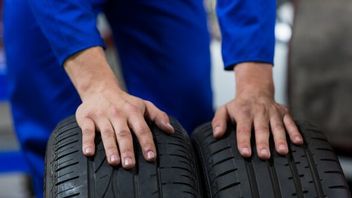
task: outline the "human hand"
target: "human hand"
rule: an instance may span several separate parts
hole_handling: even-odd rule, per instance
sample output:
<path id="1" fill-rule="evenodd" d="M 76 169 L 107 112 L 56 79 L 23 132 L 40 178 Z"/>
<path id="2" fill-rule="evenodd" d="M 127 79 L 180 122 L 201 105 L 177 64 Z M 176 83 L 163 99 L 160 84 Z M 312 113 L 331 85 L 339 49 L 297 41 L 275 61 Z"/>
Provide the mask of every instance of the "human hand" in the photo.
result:
<path id="1" fill-rule="evenodd" d="M 255 141 L 258 155 L 261 159 L 270 159 L 269 138 L 272 133 L 275 144 L 276 151 L 280 154 L 284 155 L 288 153 L 288 147 L 286 137 L 286 130 L 293 144 L 303 144 L 303 139 L 291 115 L 286 107 L 275 102 L 274 97 L 274 87 L 272 81 L 272 66 L 267 64 L 253 63 L 246 63 L 235 66 L 237 91 L 235 98 L 223 106 L 218 109 L 212 122 L 213 132 L 214 137 L 219 138 L 223 136 L 226 130 L 227 121 L 231 120 L 236 122 L 236 129 L 237 147 L 243 157 L 250 157 L 252 153 L 250 142 L 251 136 L 252 126 L 254 126 Z"/>
<path id="2" fill-rule="evenodd" d="M 100 132 L 108 163 L 112 165 L 118 165 L 121 163 L 123 167 L 128 169 L 135 167 L 135 160 L 132 136 L 132 132 L 135 134 L 141 146 L 144 158 L 149 161 L 155 160 L 157 156 L 152 134 L 146 122 L 146 119 L 152 121 L 165 132 L 172 133 L 174 130 L 170 123 L 168 116 L 156 107 L 150 102 L 128 94 L 119 87 L 116 79 L 106 61 L 101 49 L 91 48 L 68 61 L 65 65 L 66 70 L 79 93 L 83 103 L 77 108 L 76 117 L 78 124 L 82 130 L 82 146 L 83 154 L 87 156 L 93 156 L 95 153 L 95 146 L 94 142 L 96 130 Z"/>

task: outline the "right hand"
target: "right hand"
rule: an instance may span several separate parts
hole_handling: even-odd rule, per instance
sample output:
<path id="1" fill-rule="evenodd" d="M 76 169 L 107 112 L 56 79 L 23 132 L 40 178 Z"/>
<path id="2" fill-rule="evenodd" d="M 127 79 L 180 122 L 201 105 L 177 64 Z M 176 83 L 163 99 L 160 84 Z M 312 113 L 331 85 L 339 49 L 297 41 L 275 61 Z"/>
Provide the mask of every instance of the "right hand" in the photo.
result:
<path id="1" fill-rule="evenodd" d="M 171 125 L 167 114 L 160 110 L 150 102 L 128 94 L 119 87 L 116 79 L 108 64 L 105 64 L 105 57 L 101 48 L 91 48 L 71 58 L 65 64 L 65 68 L 81 97 L 82 103 L 78 108 L 76 112 L 76 117 L 78 124 L 82 130 L 82 146 L 83 154 L 87 156 L 93 156 L 95 153 L 95 146 L 94 142 L 96 130 L 100 132 L 108 163 L 112 165 L 118 165 L 121 163 L 123 167 L 128 169 L 135 167 L 135 160 L 132 136 L 132 132 L 135 134 L 141 146 L 144 158 L 149 161 L 155 160 L 157 155 L 155 146 L 152 134 L 146 122 L 146 119 L 153 121 L 159 127 L 167 133 L 173 133 L 174 129 Z M 99 56 L 103 59 L 99 61 Z"/>

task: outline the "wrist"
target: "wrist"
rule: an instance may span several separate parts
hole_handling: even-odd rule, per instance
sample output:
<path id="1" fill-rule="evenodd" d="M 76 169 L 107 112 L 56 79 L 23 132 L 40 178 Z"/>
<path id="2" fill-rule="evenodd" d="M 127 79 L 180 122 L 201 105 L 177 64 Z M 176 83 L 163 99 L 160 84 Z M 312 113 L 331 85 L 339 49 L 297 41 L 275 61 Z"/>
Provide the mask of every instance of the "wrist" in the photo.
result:
<path id="1" fill-rule="evenodd" d="M 110 90 L 113 89 L 116 91 L 120 91 L 121 90 L 118 84 L 118 80 L 117 80 L 106 59 L 103 50 L 99 47 L 94 47 L 83 51 L 69 58 L 64 64 L 65 69 L 75 87 L 79 94 L 82 100 L 88 96 L 95 93 L 99 93 L 103 92 L 108 89 Z"/>
<path id="2" fill-rule="evenodd" d="M 91 96 L 98 95 L 96 94 L 102 95 L 106 95 L 112 93 L 120 93 L 122 90 L 119 86 L 116 79 L 114 78 L 110 78 L 104 77 L 106 78 L 93 78 L 86 83 L 82 83 L 81 86 L 77 86 L 77 90 L 79 94 L 82 101 L 84 101 Z"/>
<path id="3" fill-rule="evenodd" d="M 245 93 L 253 95 L 265 95 L 269 97 L 274 97 L 274 86 L 272 72 L 272 65 L 263 63 L 242 63 L 235 66 L 234 70 L 236 82 L 236 88 L 237 94 L 241 94 Z"/>

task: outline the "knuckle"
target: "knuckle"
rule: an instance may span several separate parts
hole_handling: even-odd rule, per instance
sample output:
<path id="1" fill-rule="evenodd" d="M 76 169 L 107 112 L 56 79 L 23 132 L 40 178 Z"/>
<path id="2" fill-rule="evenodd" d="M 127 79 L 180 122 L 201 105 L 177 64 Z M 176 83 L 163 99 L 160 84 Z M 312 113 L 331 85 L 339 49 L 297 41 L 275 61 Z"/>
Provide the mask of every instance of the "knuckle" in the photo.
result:
<path id="1" fill-rule="evenodd" d="M 254 109 L 255 109 L 256 114 L 264 115 L 268 114 L 268 113 L 267 109 L 265 105 L 261 103 L 257 104 L 256 104 Z"/>
<path id="2" fill-rule="evenodd" d="M 257 148 L 268 148 L 269 147 L 268 143 L 263 142 L 259 142 L 256 144 Z"/>
<path id="3" fill-rule="evenodd" d="M 251 130 L 249 127 L 240 127 L 237 131 L 238 134 L 243 135 L 249 135 Z"/>
<path id="4" fill-rule="evenodd" d="M 136 131 L 135 132 L 140 135 L 142 136 L 144 135 L 148 135 L 149 131 L 149 128 L 148 127 L 141 124 L 137 124 L 136 129 Z"/>
<path id="5" fill-rule="evenodd" d="M 128 157 L 132 157 L 133 155 L 134 154 L 132 149 L 128 147 L 124 148 L 121 152 L 121 155 L 125 157 L 127 156 Z"/>
<path id="6" fill-rule="evenodd" d="M 246 116 L 250 115 L 251 109 L 250 107 L 246 106 L 243 107 L 238 109 L 238 113 L 243 114 L 241 115 Z"/>
<path id="7" fill-rule="evenodd" d="M 134 158 L 133 151 L 129 150 L 125 151 L 122 151 L 121 154 L 122 159 L 123 158 L 127 157 Z"/>
<path id="8" fill-rule="evenodd" d="M 265 109 L 265 104 L 261 101 L 259 101 L 255 103 L 254 106 L 256 110 Z"/>
<path id="9" fill-rule="evenodd" d="M 103 138 L 106 138 L 110 139 L 114 138 L 113 130 L 111 129 L 105 129 L 101 131 Z"/>
<path id="10" fill-rule="evenodd" d="M 290 130 L 293 135 L 300 135 L 301 136 L 300 132 L 298 131 L 294 128 L 293 128 Z"/>
<path id="11" fill-rule="evenodd" d="M 147 100 L 144 100 L 144 102 L 145 104 L 150 106 L 154 106 L 155 105 L 151 102 Z"/>
<path id="12" fill-rule="evenodd" d="M 282 139 L 277 140 L 276 143 L 278 145 L 285 145 L 286 147 L 287 143 L 286 140 L 282 138 Z"/>
<path id="13" fill-rule="evenodd" d="M 280 131 L 284 130 L 283 129 L 283 128 L 282 124 L 276 123 L 274 124 L 273 125 L 273 130 Z"/>
<path id="14" fill-rule="evenodd" d="M 161 111 L 160 112 L 160 118 L 166 120 L 168 119 L 168 116 L 165 112 Z"/>
<path id="15" fill-rule="evenodd" d="M 116 135 L 120 138 L 125 138 L 129 136 L 130 136 L 130 131 L 126 129 L 121 129 L 123 130 L 118 130 L 116 133 Z"/>
<path id="16" fill-rule="evenodd" d="M 113 133 L 113 129 L 109 126 L 106 126 L 102 127 L 101 131 L 104 133 L 111 134 Z"/>
<path id="17" fill-rule="evenodd" d="M 257 134 L 265 134 L 269 133 L 269 128 L 267 127 L 260 127 L 262 128 L 258 128 L 256 131 Z"/>
<path id="18" fill-rule="evenodd" d="M 82 135 L 88 137 L 88 136 L 92 136 L 94 132 L 94 130 L 90 128 L 83 128 L 82 131 Z"/>
<path id="19" fill-rule="evenodd" d="M 296 130 L 294 129 L 296 128 L 294 123 L 292 122 L 288 122 L 284 125 L 289 129 L 292 130 Z"/>
<path id="20" fill-rule="evenodd" d="M 120 109 L 113 107 L 115 108 L 111 108 L 110 112 L 111 110 L 111 116 L 115 118 L 119 118 L 121 115 L 119 114 L 121 114 L 119 110 Z"/>
<path id="21" fill-rule="evenodd" d="M 275 109 L 273 110 L 279 111 L 281 106 L 278 104 L 276 103 L 274 103 L 270 105 L 271 109 Z"/>
<path id="22" fill-rule="evenodd" d="M 82 141 L 83 148 L 84 147 L 94 147 L 94 142 L 90 139 L 91 140 L 86 139 Z"/>
<path id="23" fill-rule="evenodd" d="M 106 149 L 105 149 L 107 153 L 114 154 L 112 153 L 117 153 L 117 149 L 115 145 L 111 144 L 110 144 L 106 146 Z"/>
<path id="24" fill-rule="evenodd" d="M 137 99 L 139 100 L 134 101 L 131 105 L 135 107 L 138 111 L 143 108 L 145 108 L 146 104 L 143 100 Z"/>
<path id="25" fill-rule="evenodd" d="M 127 105 L 125 106 L 127 107 L 125 107 L 128 112 L 134 113 L 138 113 L 139 111 L 139 110 L 136 106 L 129 104 Z"/>
<path id="26" fill-rule="evenodd" d="M 148 135 L 148 131 L 146 127 L 142 127 L 140 128 L 135 132 L 138 134 L 142 136 L 144 136 Z"/>
<path id="27" fill-rule="evenodd" d="M 157 110 L 153 116 L 153 113 L 149 115 L 152 120 L 156 119 L 161 120 L 166 122 L 168 119 L 168 117 L 166 113 L 162 111 L 158 110 Z"/>
<path id="28" fill-rule="evenodd" d="M 237 141 L 239 142 L 237 143 L 239 147 L 248 147 L 250 144 L 249 140 L 239 140 L 241 141 Z"/>
<path id="29" fill-rule="evenodd" d="M 148 143 L 144 143 L 142 146 L 144 150 L 154 150 L 154 144 L 153 146 L 152 142 L 146 142 Z"/>
<path id="30" fill-rule="evenodd" d="M 99 118 L 103 117 L 105 113 L 103 110 L 96 110 L 94 113 L 95 116 Z"/>
<path id="31" fill-rule="evenodd" d="M 75 114 L 78 120 L 79 119 L 85 118 L 89 117 L 90 109 L 85 108 L 85 106 L 81 104 L 77 109 L 75 113 Z"/>
<path id="32" fill-rule="evenodd" d="M 85 118 L 92 118 L 96 117 L 96 115 L 94 111 L 93 110 L 89 110 L 83 113 L 82 111 L 82 116 Z"/>

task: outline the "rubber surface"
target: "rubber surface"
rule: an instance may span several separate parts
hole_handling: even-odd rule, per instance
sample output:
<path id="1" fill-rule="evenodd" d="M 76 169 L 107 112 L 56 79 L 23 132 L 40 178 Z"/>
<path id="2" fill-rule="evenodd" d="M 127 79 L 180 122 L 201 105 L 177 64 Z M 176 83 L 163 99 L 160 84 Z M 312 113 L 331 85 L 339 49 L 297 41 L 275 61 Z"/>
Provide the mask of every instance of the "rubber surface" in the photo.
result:
<path id="1" fill-rule="evenodd" d="M 259 198 L 257 197 L 265 198 L 296 197 L 300 198 L 305 197 L 312 198 L 316 197 L 347 198 L 351 197 L 347 184 L 339 163 L 331 147 L 322 133 L 313 126 L 307 123 L 301 123 L 299 127 L 304 136 L 305 145 L 301 146 L 296 146 L 291 143 L 289 145 L 289 155 L 285 156 L 278 155 L 274 150 L 273 143 L 271 139 L 271 150 L 272 156 L 270 160 L 264 161 L 260 160 L 254 151 L 251 158 L 246 159 L 241 157 L 236 146 L 235 127 L 229 124 L 225 137 L 217 141 L 213 138 L 212 133 L 211 125 L 207 124 L 200 126 L 193 134 L 193 139 L 199 158 L 203 165 L 203 179 L 206 191 L 207 197 L 212 198 L 233 198 L 238 197 Z M 256 151 L 255 145 L 252 143 L 252 150 Z"/>
<path id="2" fill-rule="evenodd" d="M 195 158 L 191 143 L 188 136 L 184 130 L 176 121 L 172 120 L 171 124 L 175 127 L 176 133 L 172 135 L 166 135 L 153 125 L 150 125 L 154 138 L 158 152 L 157 162 L 154 163 L 146 162 L 141 153 L 139 145 L 135 142 L 136 159 L 137 163 L 136 168 L 130 171 L 124 170 L 121 166 L 115 167 L 109 166 L 106 160 L 102 142 L 98 134 L 96 140 L 96 155 L 92 158 L 87 158 L 82 155 L 81 148 L 81 131 L 76 122 L 74 117 L 70 117 L 59 124 L 52 135 L 48 143 L 46 156 L 45 197 L 49 198 L 54 197 L 63 198 L 80 197 L 89 198 L 94 197 L 99 198 L 103 197 L 112 198 L 186 198 L 202 198 Z"/>

